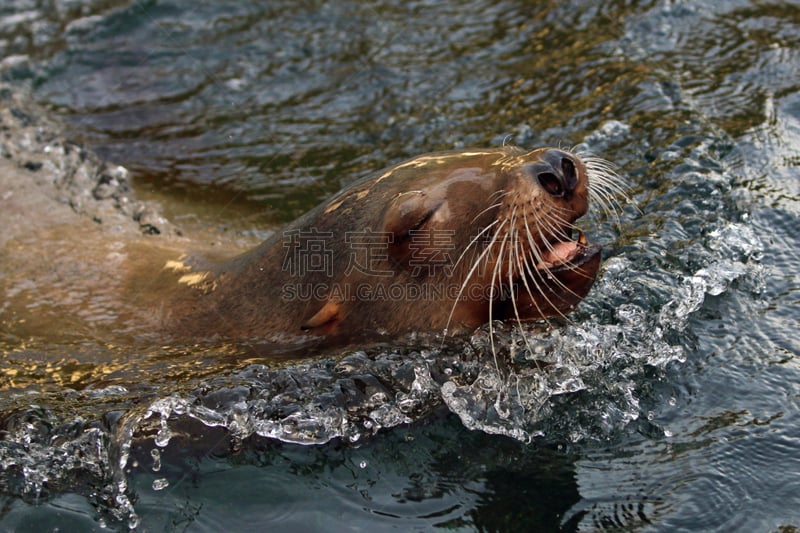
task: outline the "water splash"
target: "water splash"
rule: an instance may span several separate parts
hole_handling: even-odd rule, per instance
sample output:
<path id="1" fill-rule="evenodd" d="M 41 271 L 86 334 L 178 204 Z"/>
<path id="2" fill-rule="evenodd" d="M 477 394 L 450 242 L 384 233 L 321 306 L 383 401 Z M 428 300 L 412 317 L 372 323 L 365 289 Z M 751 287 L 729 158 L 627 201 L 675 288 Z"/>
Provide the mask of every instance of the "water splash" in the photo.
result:
<path id="1" fill-rule="evenodd" d="M 37 502 L 60 490 L 73 490 L 74 479 L 91 476 L 90 499 L 112 518 L 136 527 L 138 520 L 128 493 L 127 475 L 138 468 L 134 447 L 143 441 L 153 444 L 153 472 L 160 458 L 177 440 L 187 419 L 211 428 L 222 428 L 236 444 L 254 436 L 307 445 L 324 443 L 337 439 L 356 445 L 380 431 L 414 422 L 442 408 L 451 411 L 469 428 L 525 441 L 550 436 L 575 442 L 607 439 L 642 420 L 656 423 L 643 406 L 643 385 L 661 376 L 669 366 L 687 359 L 683 338 L 691 334 L 691 321 L 707 302 L 742 284 L 757 292 L 761 286 L 759 261 L 763 248 L 747 223 L 730 221 L 737 213 L 725 214 L 725 197 L 731 193 L 732 180 L 714 154 L 714 138 L 666 147 L 653 158 L 675 187 L 657 198 L 659 214 L 667 228 L 660 235 L 640 230 L 647 225 L 630 215 L 619 223 L 626 239 L 644 248 L 641 257 L 623 252 L 607 261 L 584 312 L 569 325 L 493 326 L 503 364 L 498 368 L 489 345 L 489 328 L 480 329 L 469 339 L 440 349 L 376 348 L 283 368 L 253 364 L 229 374 L 186 385 L 179 391 L 157 390 L 152 401 L 135 398 L 144 407 L 130 408 L 124 401 L 132 396 L 125 387 L 65 392 L 70 405 L 117 400 L 124 412 L 107 421 L 85 418 L 71 411 L 59 412 L 34 405 L 5 410 L 4 439 L 0 444 L 0 481 L 12 493 Z M 630 126 L 610 121 L 585 139 L 588 146 L 601 150 L 629 141 Z M 694 244 L 692 260 L 679 259 L 659 270 L 661 287 L 652 288 L 651 265 L 674 244 L 669 238 Z M 712 219 L 707 233 L 686 223 Z M 652 298 L 637 297 L 638 289 L 652 290 Z M 163 490 L 165 478 L 153 481 L 153 490 Z M 109 170 L 109 183 L 125 179 Z M 602 226 L 601 232 L 612 236 L 613 230 Z M 86 191 L 96 183 L 74 187 Z"/>
<path id="2" fill-rule="evenodd" d="M 763 269 L 758 261 L 764 248 L 751 227 L 740 224 L 731 223 L 721 228 L 713 231 L 709 235 L 708 247 L 718 253 L 719 257 L 708 266 L 698 270 L 691 276 L 684 278 L 677 290 L 675 297 L 664 305 L 660 312 L 658 322 L 663 327 L 681 331 L 686 329 L 690 315 L 698 310 L 706 299 L 706 295 L 718 296 L 724 293 L 736 280 L 748 278 L 753 281 L 753 292 L 761 292 L 763 288 Z"/>

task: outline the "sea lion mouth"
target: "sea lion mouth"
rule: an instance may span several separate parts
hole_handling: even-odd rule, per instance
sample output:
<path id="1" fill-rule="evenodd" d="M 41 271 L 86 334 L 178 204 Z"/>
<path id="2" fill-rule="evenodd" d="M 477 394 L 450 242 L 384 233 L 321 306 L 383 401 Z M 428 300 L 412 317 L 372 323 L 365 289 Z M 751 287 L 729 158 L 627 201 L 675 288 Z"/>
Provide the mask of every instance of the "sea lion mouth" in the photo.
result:
<path id="1" fill-rule="evenodd" d="M 557 240 L 547 243 L 543 250 L 539 252 L 539 260 L 534 268 L 537 270 L 544 270 L 554 273 L 566 270 L 574 269 L 584 264 L 595 257 L 601 250 L 601 246 L 597 244 L 589 243 L 585 234 L 582 230 L 577 230 L 577 237 L 573 238 L 565 234 L 569 238 L 565 240 Z"/>

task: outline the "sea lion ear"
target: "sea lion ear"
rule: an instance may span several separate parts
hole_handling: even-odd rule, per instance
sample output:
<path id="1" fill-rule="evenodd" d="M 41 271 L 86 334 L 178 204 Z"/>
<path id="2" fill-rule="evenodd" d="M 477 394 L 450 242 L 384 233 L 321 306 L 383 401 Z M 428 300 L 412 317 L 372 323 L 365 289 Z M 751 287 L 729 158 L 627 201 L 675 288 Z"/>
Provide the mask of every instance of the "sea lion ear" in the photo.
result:
<path id="1" fill-rule="evenodd" d="M 301 330 L 309 330 L 324 327 L 332 327 L 340 320 L 341 303 L 328 300 L 321 309 L 305 322 L 301 326 Z"/>

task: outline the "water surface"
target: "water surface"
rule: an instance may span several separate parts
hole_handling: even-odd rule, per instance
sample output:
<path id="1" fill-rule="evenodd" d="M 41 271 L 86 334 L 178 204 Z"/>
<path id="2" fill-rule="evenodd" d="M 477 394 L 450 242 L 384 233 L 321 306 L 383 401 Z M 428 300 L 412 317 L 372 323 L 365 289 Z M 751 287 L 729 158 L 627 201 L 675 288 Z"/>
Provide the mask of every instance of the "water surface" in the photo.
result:
<path id="1" fill-rule="evenodd" d="M 4 79 L 33 87 L 35 98 L 69 123 L 69 136 L 131 172 L 138 196 L 159 202 L 168 218 L 192 231 L 223 231 L 233 239 L 259 239 L 364 174 L 426 151 L 501 144 L 583 146 L 618 164 L 633 200 L 612 217 L 597 209 L 583 226 L 605 249 L 602 277 L 569 324 L 497 332 L 506 357 L 498 374 L 483 329 L 465 346 L 425 345 L 354 349 L 334 356 L 289 363 L 231 357 L 228 347 L 110 347 L 84 335 L 69 340 L 20 335 L 1 316 L 0 448 L 4 529 L 244 530 L 267 525 L 278 530 L 327 530 L 333 519 L 365 531 L 444 528 L 464 530 L 790 530 L 800 527 L 798 367 L 800 176 L 800 6 L 791 2 L 523 2 L 272 2 L 267 6 L 239 2 L 11 0 L 0 7 L 0 47 Z M 523 335 L 534 345 L 534 355 L 524 349 Z"/>

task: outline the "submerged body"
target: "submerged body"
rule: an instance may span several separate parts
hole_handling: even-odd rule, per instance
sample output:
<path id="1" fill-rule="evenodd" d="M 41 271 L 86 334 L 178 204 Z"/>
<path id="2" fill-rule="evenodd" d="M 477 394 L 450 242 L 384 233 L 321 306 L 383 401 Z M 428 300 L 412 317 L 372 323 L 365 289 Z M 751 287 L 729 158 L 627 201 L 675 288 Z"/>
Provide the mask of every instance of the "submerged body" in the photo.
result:
<path id="1" fill-rule="evenodd" d="M 490 320 L 530 320 L 566 313 L 588 293 L 600 265 L 600 246 L 590 244 L 573 223 L 587 211 L 590 194 L 601 200 L 609 195 L 603 161 L 551 148 L 528 151 L 512 147 L 423 155 L 367 177 L 343 191 L 253 249 L 228 260 L 212 258 L 186 238 L 144 237 L 82 221 L 79 230 L 55 231 L 53 227 L 70 227 L 66 215 L 7 241 L 2 252 L 6 271 L 0 279 L 6 302 L 3 314 L 5 328 L 18 336 L 54 330 L 52 315 L 61 313 L 64 330 L 83 320 L 82 334 L 108 331 L 161 342 L 189 342 L 218 338 L 252 342 L 293 342 L 309 338 L 335 344 L 420 331 L 454 334 L 469 332 Z M 6 214 L 25 207 L 7 192 L 4 205 Z"/>

